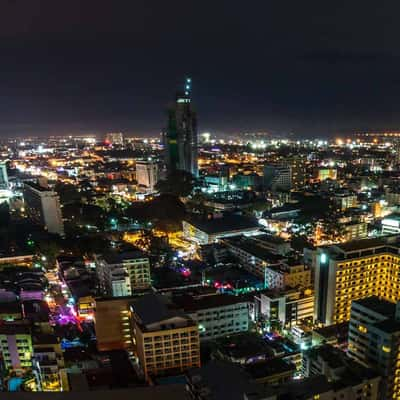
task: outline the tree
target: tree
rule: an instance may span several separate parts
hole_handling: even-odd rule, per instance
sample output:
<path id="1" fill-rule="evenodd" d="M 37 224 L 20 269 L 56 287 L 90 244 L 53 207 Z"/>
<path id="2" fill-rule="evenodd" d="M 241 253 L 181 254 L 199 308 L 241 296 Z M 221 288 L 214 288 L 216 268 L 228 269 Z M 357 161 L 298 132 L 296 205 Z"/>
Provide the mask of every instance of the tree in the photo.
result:
<path id="1" fill-rule="evenodd" d="M 186 197 L 191 194 L 195 183 L 195 178 L 191 173 L 181 170 L 175 170 L 168 174 L 167 178 L 165 180 L 161 180 L 157 183 L 156 188 L 160 193 L 170 194 L 174 195 L 178 197 Z"/>

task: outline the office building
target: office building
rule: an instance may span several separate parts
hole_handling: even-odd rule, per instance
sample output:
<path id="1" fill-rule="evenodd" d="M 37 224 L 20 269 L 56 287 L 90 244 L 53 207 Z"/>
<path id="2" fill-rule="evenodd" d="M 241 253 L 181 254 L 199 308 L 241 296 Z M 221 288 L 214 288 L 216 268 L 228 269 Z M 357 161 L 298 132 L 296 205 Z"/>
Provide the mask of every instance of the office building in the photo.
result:
<path id="1" fill-rule="evenodd" d="M 99 351 L 105 351 L 125 349 L 133 357 L 133 347 L 131 327 L 130 316 L 130 304 L 132 301 L 132 297 L 125 297 L 123 298 L 111 298 L 95 299 L 95 313 L 94 318 L 97 343 L 97 347 Z"/>
<path id="2" fill-rule="evenodd" d="M 381 375 L 383 380 L 382 387 L 381 399 L 396 399 L 400 398 L 400 310 L 400 303 L 394 304 L 374 296 L 359 300 L 353 301 L 351 308 L 351 314 L 349 330 L 349 335 L 348 352 L 349 356 L 360 362 L 373 368 Z"/>
<path id="3" fill-rule="evenodd" d="M 106 134 L 105 142 L 110 144 L 122 146 L 124 143 L 124 137 L 122 132 L 113 132 Z"/>
<path id="4" fill-rule="evenodd" d="M 187 78 L 185 84 L 184 92 L 178 92 L 174 106 L 169 109 L 168 114 L 168 125 L 165 134 L 164 140 L 167 170 L 170 172 L 177 170 L 182 170 L 197 176 L 198 174 L 198 148 L 197 125 L 197 116 L 192 104 L 191 93 L 191 79 Z"/>
<path id="5" fill-rule="evenodd" d="M 24 193 L 25 209 L 27 214 L 32 221 L 42 226 L 50 233 L 61 235 L 64 235 L 64 225 L 61 210 L 59 197 L 57 193 L 34 183 L 29 182 L 24 184 Z"/>
<path id="6" fill-rule="evenodd" d="M 362 299 L 374 295 L 392 302 L 398 301 L 400 297 L 400 245 L 395 236 L 377 239 L 368 239 L 320 247 L 314 251 L 313 266 L 315 273 L 315 319 L 321 323 L 327 325 L 348 321 L 350 317 L 351 301 Z"/>
<path id="7" fill-rule="evenodd" d="M 33 352 L 31 330 L 29 325 L 21 321 L 22 322 L 3 322 L 0 326 L 0 351 L 5 369 L 10 369 L 16 372 L 22 372 L 28 370 L 32 367 L 32 356 Z"/>
<path id="8" fill-rule="evenodd" d="M 152 192 L 155 190 L 155 185 L 157 184 L 159 177 L 158 163 L 153 160 L 146 160 L 142 161 L 136 161 L 136 180 L 140 190 L 142 187 L 145 191 Z"/>
<path id="9" fill-rule="evenodd" d="M 278 164 L 276 165 L 265 165 L 263 170 L 264 172 L 264 185 L 266 189 L 274 191 L 289 191 L 292 186 L 292 173 L 290 165 Z"/>
<path id="10" fill-rule="evenodd" d="M 231 334 L 248 331 L 249 325 L 249 312 L 248 303 L 240 297 L 224 294 L 219 295 L 207 295 L 196 298 L 186 295 L 174 298 L 174 303 L 186 313 L 193 321 L 197 322 L 201 341 L 211 340 Z"/>
<path id="11" fill-rule="evenodd" d="M 139 251 L 133 251 L 117 253 L 112 253 L 101 255 L 97 255 L 95 259 L 97 275 L 104 294 L 115 297 L 120 296 L 129 296 L 137 290 L 145 289 L 151 287 L 150 264 L 149 258 L 143 252 Z"/>
<path id="12" fill-rule="evenodd" d="M 7 167 L 5 162 L 1 162 L 0 160 L 0 190 L 7 190 L 9 186 L 8 176 L 7 171 Z"/>
<path id="13" fill-rule="evenodd" d="M 285 158 L 285 164 L 289 166 L 291 170 L 291 187 L 297 190 L 301 188 L 306 184 L 308 179 L 307 172 L 307 158 L 303 156 L 294 156 Z"/>
<path id="14" fill-rule="evenodd" d="M 198 324 L 187 315 L 172 308 L 168 305 L 165 297 L 160 295 L 151 294 L 142 296 L 133 302 L 131 306 L 132 317 L 133 337 L 138 360 L 146 378 L 169 373 L 179 374 L 191 368 L 200 366 L 200 348 Z"/>
<path id="15" fill-rule="evenodd" d="M 298 325 L 306 321 L 313 321 L 314 315 L 314 297 L 311 290 L 307 290 L 303 291 L 295 289 L 290 289 L 286 290 L 275 291 L 269 290 L 260 292 L 255 295 L 256 313 L 257 319 L 262 318 L 271 322 L 278 322 L 279 321 L 282 327 L 287 328 Z"/>

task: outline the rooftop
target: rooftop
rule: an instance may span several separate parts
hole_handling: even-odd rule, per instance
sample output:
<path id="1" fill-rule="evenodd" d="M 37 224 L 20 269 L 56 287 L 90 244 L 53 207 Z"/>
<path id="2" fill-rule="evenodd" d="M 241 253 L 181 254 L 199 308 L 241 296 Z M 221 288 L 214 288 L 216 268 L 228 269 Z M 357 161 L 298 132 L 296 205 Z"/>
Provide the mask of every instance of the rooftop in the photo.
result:
<path id="1" fill-rule="evenodd" d="M 210 219 L 206 220 L 207 219 L 192 218 L 187 221 L 198 229 L 209 234 L 223 233 L 229 231 L 237 231 L 250 230 L 255 229 L 260 227 L 258 223 L 255 219 L 239 215 L 228 215 L 222 217 Z"/>
<path id="2" fill-rule="evenodd" d="M 136 251 L 132 251 L 117 253 L 118 252 L 104 254 L 103 257 L 108 264 L 119 264 L 124 262 L 125 261 L 138 259 L 149 258 L 143 252 L 139 250 L 134 250 Z"/>
<path id="3" fill-rule="evenodd" d="M 194 311 L 212 308 L 217 308 L 232 305 L 239 303 L 244 303 L 245 301 L 240 297 L 235 296 L 227 294 L 214 294 L 195 298 L 189 295 L 178 296 L 174 298 L 174 303 L 178 306 L 184 309 L 185 312 L 194 312 Z"/>
<path id="4" fill-rule="evenodd" d="M 394 317 L 396 310 L 396 304 L 383 300 L 376 296 L 371 296 L 366 298 L 353 301 L 353 304 L 357 304 L 370 310 L 376 313 L 390 318 Z"/>

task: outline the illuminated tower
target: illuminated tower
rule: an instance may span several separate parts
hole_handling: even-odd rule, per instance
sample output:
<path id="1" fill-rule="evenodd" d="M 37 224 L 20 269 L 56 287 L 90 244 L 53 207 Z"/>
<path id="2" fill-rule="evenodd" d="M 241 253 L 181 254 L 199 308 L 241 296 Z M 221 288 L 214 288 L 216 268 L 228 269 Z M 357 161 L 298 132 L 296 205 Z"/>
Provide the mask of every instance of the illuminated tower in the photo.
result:
<path id="1" fill-rule="evenodd" d="M 197 151 L 198 153 L 197 145 L 198 141 L 197 134 L 197 117 L 191 102 L 191 79 L 187 78 L 185 82 L 184 91 L 178 92 L 176 96 L 175 105 L 168 110 L 168 124 L 165 135 L 166 162 L 168 171 L 181 170 L 185 171 L 197 176 L 198 171 L 197 158 L 198 160 Z"/>

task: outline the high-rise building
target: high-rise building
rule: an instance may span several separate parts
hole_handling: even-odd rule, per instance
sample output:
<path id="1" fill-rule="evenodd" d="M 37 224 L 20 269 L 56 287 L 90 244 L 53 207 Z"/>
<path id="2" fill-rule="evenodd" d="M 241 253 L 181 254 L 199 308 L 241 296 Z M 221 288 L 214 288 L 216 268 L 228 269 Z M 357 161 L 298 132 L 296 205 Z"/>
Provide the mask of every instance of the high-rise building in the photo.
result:
<path id="1" fill-rule="evenodd" d="M 0 162 L 0 189 L 8 189 L 8 177 L 6 163 L 4 162 Z"/>
<path id="2" fill-rule="evenodd" d="M 122 132 L 114 132 L 106 134 L 106 139 L 105 137 L 106 142 L 111 144 L 114 145 L 118 145 L 122 146 L 124 143 L 124 137 Z"/>
<path id="3" fill-rule="evenodd" d="M 146 378 L 166 373 L 173 373 L 178 374 L 191 368 L 200 367 L 200 346 L 198 325 L 189 316 L 171 308 L 166 303 L 166 299 L 164 296 L 153 294 L 142 296 L 132 303 L 131 308 L 132 314 L 133 338 L 139 363 L 143 371 Z"/>
<path id="4" fill-rule="evenodd" d="M 383 381 L 381 387 L 382 388 L 381 399 L 400 399 L 400 303 L 394 304 L 375 297 L 370 297 L 360 300 L 353 301 L 351 308 L 351 314 L 349 330 L 348 355 L 365 365 L 372 367 L 382 376 Z"/>
<path id="5" fill-rule="evenodd" d="M 158 163 L 154 160 L 142 160 L 136 162 L 136 177 L 137 183 L 139 187 L 143 187 L 146 191 L 153 192 L 157 183 L 159 178 L 159 174 Z"/>
<path id="6" fill-rule="evenodd" d="M 174 106 L 169 109 L 168 114 L 168 125 L 165 134 L 164 140 L 166 155 L 166 164 L 169 172 L 176 170 L 182 170 L 197 176 L 198 172 L 198 147 L 197 124 L 197 117 L 192 105 L 191 96 L 191 79 L 187 77 L 184 92 L 177 92 L 176 99 Z"/>
<path id="7" fill-rule="evenodd" d="M 352 301 L 362 299 L 374 295 L 394 303 L 400 299 L 400 244 L 395 237 L 387 237 L 378 239 L 367 239 L 316 248 L 313 260 L 313 265 L 315 272 L 315 319 L 323 324 L 328 325 L 349 321 Z"/>
<path id="8" fill-rule="evenodd" d="M 59 197 L 57 193 L 51 190 L 34 183 L 30 182 L 24 184 L 24 198 L 26 211 L 30 219 L 34 222 L 44 227 L 48 232 L 60 235 L 64 235 L 64 227 L 61 210 Z"/>

